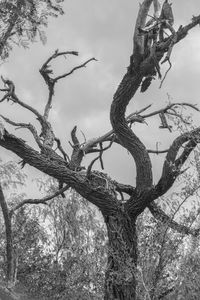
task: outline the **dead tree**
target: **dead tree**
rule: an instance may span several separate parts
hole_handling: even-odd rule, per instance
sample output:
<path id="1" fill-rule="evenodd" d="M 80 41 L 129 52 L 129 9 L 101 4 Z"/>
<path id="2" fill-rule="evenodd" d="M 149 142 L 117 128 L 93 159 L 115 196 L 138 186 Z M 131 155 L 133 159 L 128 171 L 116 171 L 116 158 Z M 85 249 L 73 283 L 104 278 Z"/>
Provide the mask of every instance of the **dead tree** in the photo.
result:
<path id="1" fill-rule="evenodd" d="M 183 119 L 177 108 L 183 106 L 198 110 L 196 106 L 186 103 L 179 103 L 169 104 L 164 108 L 153 112 L 143 113 L 151 107 L 146 107 L 126 117 L 125 113 L 128 105 L 142 84 L 143 91 L 147 90 L 153 78 L 161 76 L 161 62 L 170 62 L 170 55 L 175 45 L 187 36 L 190 30 L 200 23 L 200 15 L 192 18 L 192 20 L 188 25 L 179 27 L 178 31 L 174 30 L 168 19 L 162 19 L 157 11 L 159 7 L 157 0 L 144 0 L 140 6 L 135 27 L 133 51 L 130 58 L 130 64 L 114 95 L 111 106 L 110 115 L 112 130 L 100 137 L 81 143 L 77 137 L 76 126 L 72 131 L 72 152 L 71 156 L 65 152 L 60 141 L 55 135 L 52 127 L 48 120 L 54 94 L 54 88 L 57 82 L 65 78 L 95 59 L 92 58 L 62 75 L 53 78 L 53 70 L 49 67 L 51 63 L 60 56 L 79 55 L 76 51 L 61 52 L 57 51 L 43 64 L 40 71 L 49 91 L 49 96 L 43 114 L 18 98 L 14 83 L 10 80 L 2 77 L 5 87 L 1 89 L 4 94 L 0 102 L 7 100 L 21 106 L 26 110 L 31 111 L 39 123 L 42 131 L 38 132 L 32 124 L 18 123 L 14 122 L 3 115 L 0 130 L 0 145 L 18 155 L 22 160 L 22 165 L 28 164 L 57 179 L 60 187 L 70 187 L 76 190 L 79 194 L 99 208 L 104 218 L 108 235 L 108 262 L 105 277 L 105 300 L 117 299 L 132 300 L 136 298 L 136 288 L 137 258 L 138 254 L 136 224 L 137 218 L 147 207 L 155 218 L 181 233 L 197 236 L 199 229 L 194 229 L 178 224 L 159 207 L 154 201 L 168 191 L 182 172 L 182 168 L 191 153 L 200 141 L 200 126 L 181 135 L 174 140 L 167 150 L 148 150 L 132 129 L 130 125 L 136 122 L 142 123 L 153 116 L 162 116 L 162 127 L 171 128 L 166 119 L 170 114 Z M 111 179 L 107 174 L 93 169 L 95 161 L 99 160 L 103 169 L 103 153 L 112 146 L 114 142 L 128 150 L 133 159 L 133 167 L 136 166 L 136 186 L 122 184 Z M 169 35 L 160 37 L 159 32 L 155 31 L 156 37 L 153 38 L 146 33 L 147 16 L 153 2 L 155 10 L 156 26 L 160 24 L 170 30 Z M 5 123 L 21 128 L 26 128 L 33 136 L 39 151 L 29 146 L 27 142 L 8 132 Z M 163 165 L 161 177 L 154 186 L 153 182 L 152 165 L 150 153 L 166 153 L 166 157 Z M 97 153 L 97 157 L 86 168 L 82 164 L 83 157 L 90 153 Z"/>

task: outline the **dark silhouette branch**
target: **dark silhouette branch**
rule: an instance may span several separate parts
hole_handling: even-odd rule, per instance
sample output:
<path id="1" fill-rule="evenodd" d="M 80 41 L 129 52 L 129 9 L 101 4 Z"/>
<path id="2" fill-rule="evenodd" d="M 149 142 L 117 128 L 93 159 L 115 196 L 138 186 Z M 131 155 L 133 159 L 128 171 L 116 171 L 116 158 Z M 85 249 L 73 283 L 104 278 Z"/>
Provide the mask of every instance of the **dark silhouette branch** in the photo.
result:
<path id="1" fill-rule="evenodd" d="M 13 82 L 11 80 L 5 79 L 1 76 L 1 78 L 3 82 L 7 87 L 8 85 L 7 94 L 6 93 L 4 97 L 5 97 L 4 100 L 7 99 L 13 101 L 15 103 L 16 103 L 30 111 L 40 120 L 42 119 L 42 117 L 38 111 L 32 107 L 22 101 L 16 96 L 15 91 L 15 86 Z M 2 103 L 2 100 L 1 101 Z"/>
<path id="2" fill-rule="evenodd" d="M 144 0 L 142 4 L 140 4 L 140 8 L 138 14 L 136 22 L 134 35 L 133 40 L 133 53 L 137 56 L 139 57 L 144 54 L 144 38 L 143 36 L 139 34 L 139 28 L 141 28 L 145 26 L 147 17 L 149 12 L 150 7 L 153 1 L 154 0 Z"/>
<path id="3" fill-rule="evenodd" d="M 189 103 L 183 102 L 181 103 L 171 103 L 169 104 L 165 107 L 161 109 L 157 110 L 145 115 L 143 115 L 141 116 L 145 119 L 153 116 L 158 115 L 161 113 L 167 113 L 171 111 L 169 110 L 175 109 L 181 107 L 188 107 L 194 109 L 194 110 L 199 112 L 200 111 L 197 106 L 194 105 Z M 178 114 L 177 115 L 178 117 Z"/>
<path id="4" fill-rule="evenodd" d="M 154 202 L 152 202 L 148 207 L 153 216 L 159 221 L 163 224 L 172 229 L 182 234 L 190 235 L 195 236 L 195 237 L 199 235 L 200 229 L 193 229 L 184 225 L 179 224 L 175 221 L 173 220 L 174 216 L 173 217 L 169 216 Z"/>
<path id="5" fill-rule="evenodd" d="M 52 60 L 58 58 L 56 57 L 62 56 L 66 57 L 68 55 L 74 55 L 78 56 L 78 52 L 74 51 L 70 51 L 60 52 L 57 50 L 56 50 L 53 55 L 48 58 L 47 60 L 42 66 L 40 70 L 40 73 L 44 79 L 47 85 L 49 90 L 49 94 L 47 103 L 44 110 L 44 115 L 43 115 L 46 120 L 48 119 L 49 113 L 52 105 L 52 101 L 54 93 L 54 89 L 56 81 L 55 78 L 50 77 L 51 74 L 53 74 L 53 72 L 50 68 L 49 64 Z"/>
<path id="6" fill-rule="evenodd" d="M 66 186 L 60 189 L 53 194 L 49 196 L 47 196 L 41 199 L 26 199 L 21 202 L 17 205 L 11 209 L 9 213 L 9 214 L 11 218 L 14 212 L 22 207 L 27 204 L 47 204 L 47 202 L 51 200 L 60 195 L 61 195 L 69 189 L 69 187 L 67 184 Z"/>
<path id="7" fill-rule="evenodd" d="M 161 154 L 167 153 L 169 149 L 161 150 L 154 150 L 148 149 L 148 151 L 147 149 L 148 153 L 153 154 L 158 154 L 156 155 Z"/>
<path id="8" fill-rule="evenodd" d="M 18 129 L 23 128 L 25 128 L 29 130 L 32 134 L 36 142 L 39 147 L 40 148 L 42 149 L 43 148 L 43 144 L 42 144 L 40 139 L 35 128 L 32 124 L 28 123 L 30 124 L 22 123 L 17 123 L 13 121 L 12 121 L 5 117 L 1 115 L 0 115 L 7 123 L 12 125 L 18 127 Z"/>
<path id="9" fill-rule="evenodd" d="M 197 128 L 189 132 L 187 132 L 176 138 L 169 149 L 163 166 L 163 169 L 161 177 L 158 183 L 155 187 L 155 191 L 156 197 L 158 197 L 162 195 L 168 190 L 169 190 L 175 181 L 177 177 L 181 174 L 181 169 L 190 154 L 194 149 L 196 146 L 200 141 L 200 128 Z M 183 146 L 186 142 L 187 143 L 184 147 L 183 151 L 177 159 L 177 156 L 179 151 Z"/>
<path id="10" fill-rule="evenodd" d="M 86 67 L 87 64 L 92 61 L 97 61 L 97 60 L 96 58 L 93 58 L 89 59 L 85 62 L 80 65 L 79 65 L 75 67 L 70 71 L 62 75 L 58 76 L 54 79 L 56 83 L 58 80 L 59 80 L 64 78 L 70 75 L 76 71 L 77 70 L 81 68 Z"/>
<path id="11" fill-rule="evenodd" d="M 86 174 L 81 172 L 76 172 L 69 169 L 68 164 L 63 158 L 58 155 L 54 155 L 54 152 L 49 153 L 49 158 L 44 154 L 38 152 L 26 144 L 23 140 L 11 135 L 6 130 L 2 139 L 0 139 L 0 146 L 1 146 L 11 151 L 17 155 L 26 163 L 36 168 L 42 172 L 57 179 L 60 182 L 62 182 L 68 185 L 72 188 L 76 190 L 79 194 L 85 198 L 90 202 L 94 204 L 104 213 L 108 215 L 116 211 L 117 207 L 115 200 L 105 188 L 104 184 L 96 186 L 96 184 L 86 178 Z"/>

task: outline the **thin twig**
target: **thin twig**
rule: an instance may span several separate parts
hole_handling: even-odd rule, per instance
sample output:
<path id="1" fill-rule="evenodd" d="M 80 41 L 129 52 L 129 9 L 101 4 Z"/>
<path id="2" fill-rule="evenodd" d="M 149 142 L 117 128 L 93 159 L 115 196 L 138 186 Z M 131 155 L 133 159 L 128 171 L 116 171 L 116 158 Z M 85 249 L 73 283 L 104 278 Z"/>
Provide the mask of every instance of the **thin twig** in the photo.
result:
<path id="1" fill-rule="evenodd" d="M 33 125 L 29 123 L 30 124 L 22 123 L 18 123 L 11 120 L 7 118 L 2 115 L 0 115 L 5 121 L 11 125 L 15 126 L 19 128 L 27 128 L 32 134 L 37 144 L 40 148 L 43 148 L 43 146 L 37 133 L 37 131 Z"/>
<path id="2" fill-rule="evenodd" d="M 169 67 L 165 73 L 165 74 L 160 84 L 159 88 L 161 88 L 166 78 L 168 73 L 172 67 L 172 65 L 170 59 L 168 59 Z"/>
<path id="3" fill-rule="evenodd" d="M 55 81 L 56 82 L 61 79 L 66 77 L 70 75 L 75 71 L 86 66 L 89 62 L 93 61 L 97 61 L 97 59 L 95 58 L 90 58 L 92 59 L 88 59 L 87 61 L 80 65 L 75 67 L 69 72 L 62 75 L 58 76 L 54 79 Z"/>
<path id="4" fill-rule="evenodd" d="M 100 153 L 97 157 L 92 160 L 87 169 L 86 176 L 88 179 L 90 177 L 91 171 L 94 164 L 100 157 L 101 154 Z"/>
<path id="5" fill-rule="evenodd" d="M 69 156 L 68 155 L 64 150 L 61 144 L 61 143 L 60 139 L 56 138 L 55 139 L 56 144 L 57 142 L 57 147 L 62 154 L 65 160 L 69 162 L 70 160 Z"/>

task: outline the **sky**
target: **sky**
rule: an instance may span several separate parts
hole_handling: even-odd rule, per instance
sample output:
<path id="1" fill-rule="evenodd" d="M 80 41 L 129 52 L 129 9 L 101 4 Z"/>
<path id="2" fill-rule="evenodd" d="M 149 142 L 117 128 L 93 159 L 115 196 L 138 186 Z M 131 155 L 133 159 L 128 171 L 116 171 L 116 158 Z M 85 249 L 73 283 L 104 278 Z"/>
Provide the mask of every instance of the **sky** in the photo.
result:
<path id="1" fill-rule="evenodd" d="M 79 52 L 79 57 L 59 58 L 52 66 L 56 74 L 62 74 L 91 57 L 95 57 L 99 61 L 93 62 L 57 84 L 50 118 L 57 137 L 61 139 L 63 146 L 70 152 L 69 142 L 71 129 L 76 125 L 78 126 L 80 140 L 84 141 L 81 131 L 85 134 L 87 139 L 98 137 L 111 129 L 109 118 L 109 112 L 113 95 L 117 87 L 126 71 L 133 46 L 132 42 L 134 27 L 139 6 L 139 1 L 127 0 L 75 0 L 71 1 L 65 0 L 64 5 L 65 15 L 58 18 L 49 20 L 49 24 L 46 31 L 47 42 L 44 46 L 39 42 L 32 44 L 28 50 L 15 47 L 11 53 L 8 61 L 0 66 L 0 74 L 14 81 L 16 88 L 16 93 L 20 99 L 42 112 L 47 100 L 47 88 L 39 73 L 39 69 L 47 58 L 57 49 L 64 51 L 74 50 Z M 199 96 L 200 92 L 200 28 L 196 27 L 182 42 L 174 47 L 171 59 L 172 67 L 161 89 L 159 80 L 155 80 L 146 93 L 142 94 L 138 92 L 127 109 L 127 113 L 131 113 L 144 107 L 149 104 L 153 104 L 151 110 L 163 107 L 168 103 L 168 95 L 176 102 L 186 102 L 200 104 Z M 135 167 L 132 159 L 125 149 L 115 145 L 104 156 L 105 172 L 115 179 L 124 183 L 135 184 Z M 145 144 L 149 148 L 155 149 L 157 141 L 160 148 L 164 148 L 171 143 L 176 134 L 158 129 L 160 121 L 156 118 L 148 119 L 148 125 L 134 125 L 134 130 Z M 190 22 L 192 16 L 200 14 L 200 0 L 173 0 L 173 9 L 175 20 L 175 29 Z M 0 113 L 15 121 L 36 123 L 34 115 L 15 105 L 5 102 L 0 107 Z M 161 164 L 164 157 L 152 156 L 155 183 L 161 174 Z M 18 136 L 22 137 L 34 145 L 33 139 L 26 130 L 21 129 L 14 132 Z M 14 155 L 1 148 L 0 156 L 6 160 L 10 159 L 21 160 Z M 32 178 L 43 175 L 31 167 L 26 166 L 25 170 Z M 164 75 L 167 66 L 163 66 L 161 70 Z M 6 125 L 9 130 L 13 132 L 12 128 Z M 99 168 L 98 162 L 94 167 Z M 91 160 L 92 156 L 85 163 Z"/>

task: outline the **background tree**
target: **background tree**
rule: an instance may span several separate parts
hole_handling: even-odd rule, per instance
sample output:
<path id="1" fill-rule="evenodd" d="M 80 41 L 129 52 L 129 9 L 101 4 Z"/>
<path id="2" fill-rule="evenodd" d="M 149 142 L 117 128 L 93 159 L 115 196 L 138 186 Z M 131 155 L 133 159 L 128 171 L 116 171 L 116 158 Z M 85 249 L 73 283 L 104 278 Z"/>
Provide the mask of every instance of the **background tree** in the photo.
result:
<path id="1" fill-rule="evenodd" d="M 162 77 L 160 62 L 168 62 L 171 67 L 170 56 L 175 44 L 181 41 L 191 29 L 200 23 L 200 16 L 194 17 L 188 25 L 182 26 L 176 31 L 172 28 L 173 22 L 172 13 L 167 0 L 164 2 L 163 11 L 159 12 L 158 1 L 144 0 L 140 7 L 135 28 L 133 53 L 131 54 L 129 67 L 114 95 L 110 113 L 110 117 L 113 130 L 98 138 L 80 143 L 76 134 L 76 126 L 72 131 L 72 152 L 71 157 L 64 151 L 60 140 L 56 137 L 48 120 L 53 98 L 55 84 L 60 80 L 65 78 L 94 59 L 93 57 L 64 74 L 54 76 L 49 64 L 53 62 L 59 56 L 77 55 L 77 51 L 55 52 L 41 67 L 40 72 L 47 85 L 49 93 L 48 100 L 43 112 L 41 113 L 24 102 L 17 96 L 14 83 L 10 80 L 2 78 L 5 85 L 2 102 L 6 99 L 20 105 L 34 114 L 41 127 L 40 133 L 32 124 L 16 123 L 6 117 L 2 118 L 12 125 L 28 129 L 34 138 L 39 151 L 27 145 L 24 141 L 9 133 L 6 128 L 2 125 L 0 145 L 5 148 L 12 151 L 23 159 L 23 165 L 26 163 L 51 176 L 59 181 L 62 192 L 70 186 L 86 199 L 98 207 L 102 214 L 107 228 L 108 240 L 108 261 L 106 273 L 104 299 L 136 299 L 136 271 L 138 252 L 136 226 L 136 221 L 139 215 L 148 207 L 154 216 L 180 232 L 197 236 L 200 231 L 176 224 L 154 201 L 164 195 L 173 185 L 175 181 L 183 172 L 182 168 L 187 159 L 199 142 L 199 128 L 184 132 L 173 141 L 168 150 L 148 150 L 129 125 L 135 123 L 142 123 L 148 118 L 159 115 L 161 122 L 161 128 L 166 128 L 170 130 L 172 125 L 168 123 L 167 116 L 172 115 L 186 122 L 179 109 L 187 106 L 198 111 L 195 106 L 185 103 L 171 103 L 164 108 L 150 113 L 144 113 L 151 107 L 145 107 L 125 118 L 126 109 L 130 101 L 140 87 L 143 93 L 147 90 L 155 76 Z M 105 173 L 91 170 L 95 162 L 99 160 L 103 169 L 103 153 L 115 143 L 117 143 L 129 151 L 135 163 L 136 169 L 136 186 L 132 186 L 121 184 L 113 180 Z M 157 184 L 153 184 L 152 164 L 149 153 L 162 153 L 166 151 L 166 157 L 163 165 L 162 174 Z M 83 157 L 90 153 L 98 153 L 98 155 L 85 170 L 82 164 Z M 147 17 L 152 3 L 154 3 L 154 10 L 156 22 L 147 23 Z M 164 30 L 169 30 L 169 34 L 165 36 Z M 52 149 L 56 143 L 57 149 Z M 108 142 L 107 146 L 102 144 Z"/>
<path id="2" fill-rule="evenodd" d="M 65 0 L 46 1 L 30 0 L 25 1 L 23 0 L 3 0 L 0 4 L 0 13 L 1 19 L 0 23 L 1 29 L 0 57 L 3 59 L 7 58 L 10 50 L 12 50 L 13 45 L 18 45 L 27 48 L 30 42 L 34 42 L 38 35 L 41 40 L 44 44 L 46 40 L 45 33 L 43 29 L 47 24 L 49 15 L 56 17 L 60 14 L 64 13 L 60 4 L 58 4 Z"/>
<path id="3" fill-rule="evenodd" d="M 9 284 L 9 288 L 12 288 L 18 296 L 27 298 L 29 294 L 41 299 L 63 299 L 67 297 L 71 299 L 101 299 L 103 290 L 103 282 L 106 257 L 105 245 L 106 239 L 105 229 L 99 219 L 94 217 L 95 212 L 86 201 L 82 199 L 73 191 L 69 191 L 64 200 L 61 196 L 55 196 L 56 189 L 56 184 L 55 180 L 49 179 L 45 181 L 39 180 L 40 189 L 44 190 L 49 196 L 42 199 L 24 199 L 25 195 L 15 195 L 18 185 L 24 186 L 25 182 L 25 176 L 21 171 L 16 163 L 9 162 L 1 165 L 1 183 L 6 193 L 6 197 L 0 198 L 3 212 L 1 220 L 6 225 L 1 228 L 1 250 L 0 254 L 1 276 L 1 286 L 5 277 Z"/>
<path id="4" fill-rule="evenodd" d="M 13 240 L 12 219 L 9 208 L 4 196 L 3 192 L 2 187 L 7 190 L 8 196 L 12 189 L 14 196 L 14 191 L 17 187 L 25 185 L 25 174 L 22 173 L 16 163 L 10 162 L 5 163 L 1 163 L 0 168 L 1 177 L 0 190 L 0 204 L 2 211 L 3 218 L 2 222 L 5 227 L 5 236 L 2 240 L 2 243 L 7 246 L 2 247 L 3 251 L 3 258 L 5 255 L 4 265 L 6 270 L 4 275 L 6 274 L 7 281 L 12 284 L 15 282 L 16 267 L 15 266 L 17 258 L 15 257 L 15 253 Z M 22 194 L 17 197 L 22 198 Z"/>
<path id="5" fill-rule="evenodd" d="M 42 205 L 38 203 L 31 211 L 35 218 L 40 220 L 47 232 L 48 236 L 45 242 L 41 246 L 41 251 L 37 253 L 31 253 L 29 258 L 28 256 L 19 273 L 18 279 L 28 288 L 30 292 L 39 298 L 50 299 L 102 299 L 103 293 L 103 284 L 104 272 L 106 261 L 106 233 L 101 221 L 95 215 L 95 210 L 87 202 L 72 191 L 67 191 L 65 200 L 60 195 Z M 54 194 L 56 187 L 56 181 L 51 179 L 40 183 L 42 189 L 50 194 Z M 31 209 L 28 204 L 27 208 Z"/>

